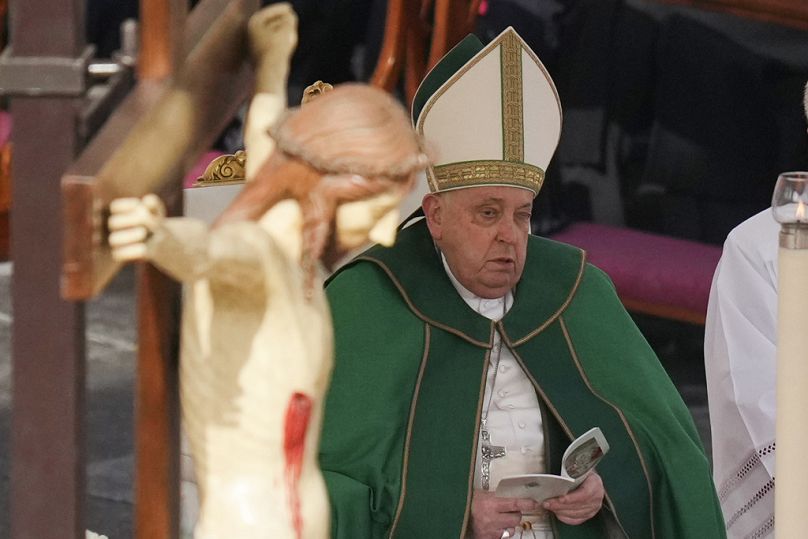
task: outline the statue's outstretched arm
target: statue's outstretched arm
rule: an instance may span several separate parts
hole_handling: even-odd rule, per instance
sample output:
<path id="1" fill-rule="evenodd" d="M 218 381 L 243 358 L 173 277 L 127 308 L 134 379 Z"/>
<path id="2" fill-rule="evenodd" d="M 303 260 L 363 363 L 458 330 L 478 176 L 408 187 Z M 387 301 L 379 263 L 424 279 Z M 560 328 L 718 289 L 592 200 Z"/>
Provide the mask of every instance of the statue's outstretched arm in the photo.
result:
<path id="1" fill-rule="evenodd" d="M 164 205 L 157 195 L 150 194 L 140 198 L 123 198 L 113 200 L 110 206 L 110 215 L 108 226 L 110 231 L 109 240 L 113 258 L 121 262 L 150 261 L 177 280 L 185 282 L 198 278 L 208 265 L 207 255 L 208 235 L 207 225 L 195 219 L 177 218 L 166 218 Z"/>
<path id="2" fill-rule="evenodd" d="M 164 206 L 158 196 L 149 194 L 141 198 L 124 198 L 114 200 L 110 206 L 111 214 L 108 223 L 110 232 L 109 241 L 114 259 L 122 262 L 145 261 L 151 262 L 177 280 L 183 282 L 190 282 L 200 278 L 206 278 L 241 286 L 259 286 L 262 278 L 260 254 L 258 247 L 262 238 L 251 238 L 262 233 L 249 223 L 239 223 L 218 229 L 212 233 L 204 222 L 189 218 L 166 218 Z"/>
<path id="3" fill-rule="evenodd" d="M 274 143 L 267 130 L 274 124 L 286 108 L 287 98 L 286 91 L 290 60 L 297 43 L 297 18 L 289 3 L 280 3 L 264 8 L 251 17 L 248 27 L 250 49 L 256 69 L 255 90 L 248 112 L 244 136 L 247 158 L 245 174 L 247 181 L 252 181 L 260 167 L 273 151 Z"/>

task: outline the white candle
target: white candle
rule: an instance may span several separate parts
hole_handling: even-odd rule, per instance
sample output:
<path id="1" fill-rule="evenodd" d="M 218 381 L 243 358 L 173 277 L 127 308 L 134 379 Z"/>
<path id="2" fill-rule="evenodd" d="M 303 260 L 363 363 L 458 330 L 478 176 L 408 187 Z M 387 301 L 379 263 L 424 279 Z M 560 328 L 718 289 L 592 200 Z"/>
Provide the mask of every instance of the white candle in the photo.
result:
<path id="1" fill-rule="evenodd" d="M 782 174 L 778 179 L 772 203 L 775 219 L 782 223 L 778 264 L 778 308 L 777 385 L 775 521 L 777 536 L 788 538 L 804 537 L 808 526 L 808 513 L 804 499 L 808 478 L 806 459 L 808 448 L 808 332 L 805 327 L 808 322 L 808 229 L 805 200 L 808 189 L 808 172 Z"/>
<path id="2" fill-rule="evenodd" d="M 781 246 L 779 252 L 778 305 L 776 458 L 775 520 L 778 537 L 804 537 L 808 524 L 808 509 L 804 498 L 808 482 L 808 362 L 808 259 L 808 249 L 786 248 Z"/>

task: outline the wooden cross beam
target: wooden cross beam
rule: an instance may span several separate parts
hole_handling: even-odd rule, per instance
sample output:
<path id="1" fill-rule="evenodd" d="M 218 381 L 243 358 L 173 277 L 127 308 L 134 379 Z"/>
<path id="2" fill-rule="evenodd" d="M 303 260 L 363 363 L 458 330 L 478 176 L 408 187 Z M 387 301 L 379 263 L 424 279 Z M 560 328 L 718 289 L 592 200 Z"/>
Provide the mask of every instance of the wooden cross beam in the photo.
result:
<path id="1" fill-rule="evenodd" d="M 257 8 L 258 0 L 204 0 L 190 14 L 185 34 L 185 59 L 175 65 L 173 78 L 161 80 L 171 74 L 171 58 L 182 58 L 175 45 L 174 51 L 153 52 L 145 42 L 140 72 L 144 74 L 138 84 L 64 176 L 62 181 L 65 210 L 65 253 L 62 288 L 63 298 L 70 300 L 85 300 L 99 293 L 120 267 L 112 260 L 103 241 L 103 211 L 113 198 L 129 196 L 141 196 L 150 192 L 164 192 L 167 186 L 179 186 L 184 173 L 212 143 L 248 95 L 251 75 L 247 52 L 246 21 Z M 163 27 L 163 35 L 172 35 L 172 27 Z M 149 0 L 158 7 L 171 4 Z M 167 20 L 178 20 L 169 10 Z"/>

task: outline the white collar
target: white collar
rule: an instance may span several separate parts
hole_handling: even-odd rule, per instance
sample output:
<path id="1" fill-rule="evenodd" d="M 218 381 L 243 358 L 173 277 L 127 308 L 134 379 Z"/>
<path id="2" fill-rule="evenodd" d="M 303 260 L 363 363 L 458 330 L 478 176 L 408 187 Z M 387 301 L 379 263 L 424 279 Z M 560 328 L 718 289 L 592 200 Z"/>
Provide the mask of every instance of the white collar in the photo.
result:
<path id="1" fill-rule="evenodd" d="M 445 270 L 453 286 L 464 301 L 476 312 L 485 317 L 495 321 L 499 321 L 511 307 L 513 303 L 513 295 L 510 290 L 505 296 L 499 298 L 489 299 L 483 298 L 475 294 L 462 285 L 453 274 L 449 266 L 443 253 L 440 253 L 442 262 Z"/>

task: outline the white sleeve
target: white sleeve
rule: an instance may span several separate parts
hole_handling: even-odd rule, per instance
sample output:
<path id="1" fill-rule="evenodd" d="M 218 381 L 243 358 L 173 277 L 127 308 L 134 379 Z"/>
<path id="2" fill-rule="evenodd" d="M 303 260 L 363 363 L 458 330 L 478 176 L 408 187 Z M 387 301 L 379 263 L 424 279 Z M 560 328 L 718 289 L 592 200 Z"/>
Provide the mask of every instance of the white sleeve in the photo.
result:
<path id="1" fill-rule="evenodd" d="M 735 518 L 735 528 L 746 527 L 744 520 L 760 523 L 773 508 L 773 494 L 768 492 L 774 472 L 774 446 L 776 399 L 776 383 L 777 251 L 779 227 L 767 210 L 744 222 L 729 234 L 712 284 L 705 328 L 705 365 L 712 436 L 712 449 L 715 481 L 726 519 Z"/>

